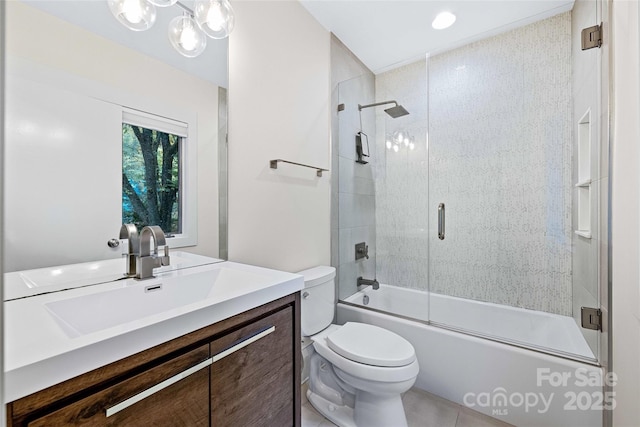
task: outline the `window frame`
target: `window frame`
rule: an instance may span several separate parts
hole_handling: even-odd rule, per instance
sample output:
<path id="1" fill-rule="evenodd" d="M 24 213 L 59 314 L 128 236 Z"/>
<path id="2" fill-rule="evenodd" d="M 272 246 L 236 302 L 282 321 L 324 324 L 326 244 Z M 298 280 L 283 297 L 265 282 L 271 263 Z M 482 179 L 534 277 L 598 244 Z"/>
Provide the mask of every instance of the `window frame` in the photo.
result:
<path id="1" fill-rule="evenodd" d="M 128 107 L 122 106 L 122 115 L 121 126 L 125 123 L 136 126 L 140 126 L 180 136 L 180 166 L 179 179 L 181 183 L 178 201 L 181 214 L 181 233 L 173 235 L 167 238 L 167 245 L 171 248 L 179 248 L 197 245 L 197 142 L 197 124 L 195 116 L 187 113 L 166 115 L 156 114 Z M 121 186 L 121 195 L 123 190 Z"/>

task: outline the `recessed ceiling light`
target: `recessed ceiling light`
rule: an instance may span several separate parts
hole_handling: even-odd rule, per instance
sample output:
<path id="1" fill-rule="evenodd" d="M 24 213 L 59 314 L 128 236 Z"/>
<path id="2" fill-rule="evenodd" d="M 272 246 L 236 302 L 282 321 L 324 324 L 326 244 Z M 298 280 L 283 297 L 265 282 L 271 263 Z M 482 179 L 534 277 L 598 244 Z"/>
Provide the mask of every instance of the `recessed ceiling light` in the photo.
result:
<path id="1" fill-rule="evenodd" d="M 436 16 L 432 23 L 432 27 L 435 29 L 444 29 L 449 27 L 456 21 L 456 17 L 453 13 L 449 12 L 442 12 Z"/>

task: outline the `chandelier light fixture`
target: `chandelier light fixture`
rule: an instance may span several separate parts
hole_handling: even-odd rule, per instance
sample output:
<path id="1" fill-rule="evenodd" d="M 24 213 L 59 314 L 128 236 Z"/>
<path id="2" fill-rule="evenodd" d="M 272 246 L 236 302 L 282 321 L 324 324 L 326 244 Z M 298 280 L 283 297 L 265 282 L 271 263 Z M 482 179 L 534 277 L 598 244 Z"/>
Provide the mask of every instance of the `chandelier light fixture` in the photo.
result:
<path id="1" fill-rule="evenodd" d="M 227 0 L 197 0 L 195 3 L 195 18 L 198 25 L 209 37 L 216 39 L 222 39 L 228 37 L 232 31 L 234 26 L 235 20 L 234 14 L 230 4 Z"/>
<path id="2" fill-rule="evenodd" d="M 156 19 L 156 7 L 168 7 L 176 5 L 183 10 L 183 14 L 174 18 L 169 24 L 168 35 L 171 44 L 177 52 L 186 57 L 193 58 L 201 54 L 206 48 L 206 36 L 216 39 L 227 38 L 234 28 L 235 19 L 233 10 L 228 0 L 195 0 L 194 11 L 177 0 L 107 0 L 110 10 L 117 20 L 126 27 L 134 31 L 145 31 L 152 27 Z"/>
<path id="3" fill-rule="evenodd" d="M 186 14 L 176 17 L 169 23 L 169 39 L 173 47 L 181 54 L 186 57 L 195 57 L 201 54 L 206 47 L 206 37 L 204 33 L 200 31 L 195 20 L 190 15 Z"/>
<path id="4" fill-rule="evenodd" d="M 156 19 L 156 8 L 152 3 L 146 0 L 108 0 L 109 7 L 112 13 L 119 22 L 131 30 L 136 31 L 145 31 L 152 27 Z"/>

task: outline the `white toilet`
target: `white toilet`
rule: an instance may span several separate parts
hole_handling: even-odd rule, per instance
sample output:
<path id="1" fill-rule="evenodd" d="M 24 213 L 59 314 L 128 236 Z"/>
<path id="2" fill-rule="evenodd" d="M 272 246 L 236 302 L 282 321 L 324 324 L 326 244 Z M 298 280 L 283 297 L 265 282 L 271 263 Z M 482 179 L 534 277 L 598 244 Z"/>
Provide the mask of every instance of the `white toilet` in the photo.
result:
<path id="1" fill-rule="evenodd" d="M 304 277 L 305 287 L 302 291 L 301 322 L 303 340 L 312 339 L 314 351 L 309 358 L 309 388 L 307 396 L 312 405 L 325 417 L 341 427 L 402 427 L 407 425 L 401 395 L 414 384 L 419 370 L 414 348 L 407 340 L 388 330 L 368 324 L 349 322 L 342 326 L 332 324 L 335 310 L 335 267 L 320 266 L 299 272 Z"/>

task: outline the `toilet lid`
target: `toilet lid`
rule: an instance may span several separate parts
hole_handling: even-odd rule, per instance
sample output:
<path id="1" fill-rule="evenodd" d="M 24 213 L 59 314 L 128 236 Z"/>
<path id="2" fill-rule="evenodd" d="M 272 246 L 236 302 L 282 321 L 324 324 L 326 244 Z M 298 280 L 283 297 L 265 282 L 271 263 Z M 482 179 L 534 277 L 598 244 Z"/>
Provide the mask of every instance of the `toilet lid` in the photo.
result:
<path id="1" fill-rule="evenodd" d="M 362 323 L 347 322 L 347 323 L 327 336 L 326 340 L 330 349 L 342 356 L 353 361 L 375 366 L 392 367 L 405 366 L 415 361 L 415 351 L 413 347 L 407 340 L 392 332 L 376 326 Z"/>

